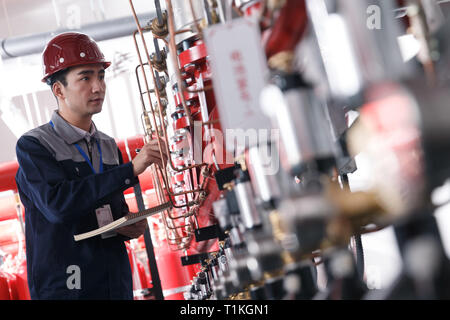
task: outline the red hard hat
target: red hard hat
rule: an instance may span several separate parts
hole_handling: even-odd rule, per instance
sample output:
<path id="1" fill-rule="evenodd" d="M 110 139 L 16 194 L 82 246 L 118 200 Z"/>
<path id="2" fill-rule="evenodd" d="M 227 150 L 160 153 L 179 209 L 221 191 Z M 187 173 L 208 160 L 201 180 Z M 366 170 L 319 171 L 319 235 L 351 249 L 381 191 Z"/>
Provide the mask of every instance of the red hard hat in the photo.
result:
<path id="1" fill-rule="evenodd" d="M 41 82 L 46 82 L 48 77 L 57 72 L 66 68 L 79 65 L 99 63 L 103 63 L 105 69 L 110 66 L 111 62 L 106 61 L 103 54 L 94 40 L 85 34 L 74 32 L 68 32 L 57 35 L 49 41 L 42 55 L 44 71 L 44 77 Z"/>

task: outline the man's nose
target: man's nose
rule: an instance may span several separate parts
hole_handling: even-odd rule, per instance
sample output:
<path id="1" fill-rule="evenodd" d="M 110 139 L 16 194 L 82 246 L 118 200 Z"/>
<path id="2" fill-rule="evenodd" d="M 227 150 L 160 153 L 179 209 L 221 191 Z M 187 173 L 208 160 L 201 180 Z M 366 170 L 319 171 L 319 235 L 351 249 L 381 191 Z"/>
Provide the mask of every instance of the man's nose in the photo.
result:
<path id="1" fill-rule="evenodd" d="M 93 81 L 92 86 L 92 92 L 96 93 L 97 92 L 101 92 L 105 91 L 105 86 L 106 88 L 104 81 L 100 79 L 97 79 Z"/>

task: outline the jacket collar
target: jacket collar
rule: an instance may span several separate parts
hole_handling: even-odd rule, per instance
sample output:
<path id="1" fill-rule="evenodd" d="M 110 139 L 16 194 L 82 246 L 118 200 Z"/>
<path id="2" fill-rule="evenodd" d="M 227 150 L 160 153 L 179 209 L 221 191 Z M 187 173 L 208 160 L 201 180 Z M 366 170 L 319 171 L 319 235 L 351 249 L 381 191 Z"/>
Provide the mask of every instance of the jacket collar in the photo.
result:
<path id="1" fill-rule="evenodd" d="M 57 110 L 55 110 L 52 115 L 51 120 L 53 122 L 56 133 L 64 139 L 66 143 L 71 144 L 76 143 L 85 138 L 85 135 L 80 132 L 76 130 L 65 120 L 60 116 Z M 102 133 L 98 131 L 96 127 L 94 122 L 92 122 L 95 129 L 95 133 L 91 136 L 97 139 L 103 139 L 105 140 L 110 138 Z"/>

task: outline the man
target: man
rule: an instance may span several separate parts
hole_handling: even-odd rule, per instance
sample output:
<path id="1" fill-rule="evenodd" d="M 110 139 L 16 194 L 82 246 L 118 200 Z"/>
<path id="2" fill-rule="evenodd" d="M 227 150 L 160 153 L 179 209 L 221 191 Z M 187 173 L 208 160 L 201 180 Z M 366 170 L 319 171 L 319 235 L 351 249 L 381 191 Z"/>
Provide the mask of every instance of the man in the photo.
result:
<path id="1" fill-rule="evenodd" d="M 20 168 L 15 176 L 20 196 L 25 208 L 28 283 L 32 299 L 132 299 L 132 280 L 129 262 L 124 241 L 141 236 L 147 226 L 146 220 L 120 229 L 115 233 L 75 242 L 73 236 L 100 227 L 129 213 L 123 194 L 124 190 L 138 183 L 137 176 L 153 163 L 160 165 L 167 157 L 161 158 L 156 140 L 146 144 L 132 162 L 123 165 L 122 157 L 114 139 L 98 131 L 91 117 L 101 111 L 106 89 L 105 80 L 105 69 L 110 66 L 95 42 L 86 35 L 79 33 L 64 33 L 53 38 L 47 45 L 43 53 L 43 62 L 45 70 L 43 81 L 49 84 L 58 104 L 58 109 L 53 113 L 51 121 L 24 134 L 17 142 L 16 151 Z"/>

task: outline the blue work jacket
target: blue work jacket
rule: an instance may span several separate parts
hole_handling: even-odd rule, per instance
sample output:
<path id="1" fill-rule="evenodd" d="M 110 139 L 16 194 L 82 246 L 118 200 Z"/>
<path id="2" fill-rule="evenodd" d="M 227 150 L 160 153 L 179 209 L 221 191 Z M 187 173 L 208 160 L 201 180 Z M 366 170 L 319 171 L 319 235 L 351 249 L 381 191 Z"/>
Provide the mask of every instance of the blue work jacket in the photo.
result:
<path id="1" fill-rule="evenodd" d="M 99 227 L 94 210 L 106 204 L 110 205 L 114 220 L 128 213 L 129 209 L 124 198 L 123 191 L 139 181 L 134 175 L 131 163 L 123 164 L 122 156 L 113 138 L 96 130 L 93 136 L 100 146 L 103 166 L 103 172 L 99 173 L 100 163 L 100 153 L 95 143 L 92 149 L 92 164 L 97 173 L 93 171 L 76 146 L 77 144 L 88 155 L 88 147 L 82 136 L 55 111 L 52 116 L 52 123 L 47 123 L 24 134 L 17 142 L 16 151 L 19 167 L 16 180 L 21 200 L 25 208 L 25 220 L 27 271 L 31 299 L 132 299 L 132 279 L 129 261 L 124 241 L 129 239 L 121 235 L 103 239 L 100 235 L 76 242 L 73 235 L 93 230 Z"/>

